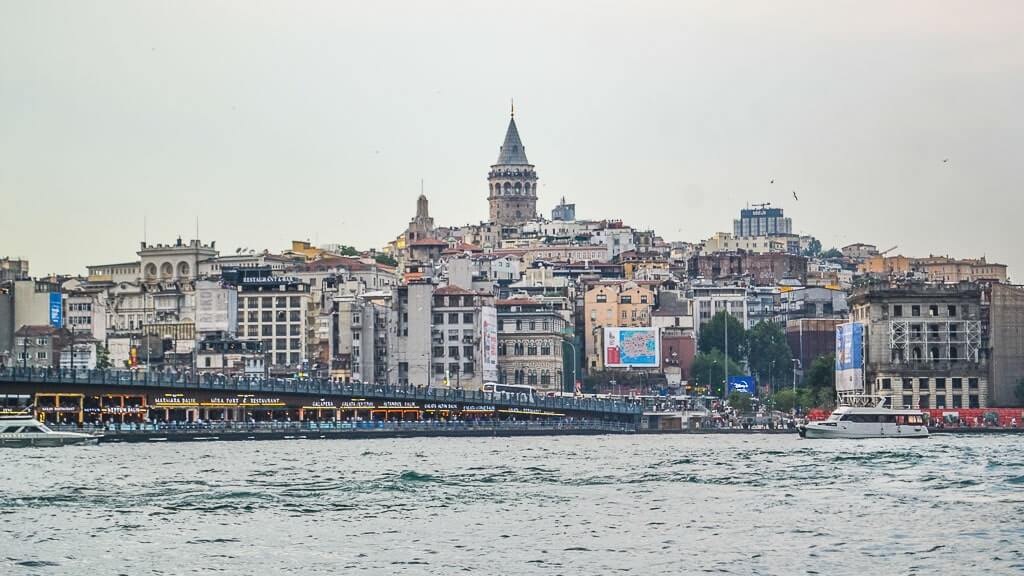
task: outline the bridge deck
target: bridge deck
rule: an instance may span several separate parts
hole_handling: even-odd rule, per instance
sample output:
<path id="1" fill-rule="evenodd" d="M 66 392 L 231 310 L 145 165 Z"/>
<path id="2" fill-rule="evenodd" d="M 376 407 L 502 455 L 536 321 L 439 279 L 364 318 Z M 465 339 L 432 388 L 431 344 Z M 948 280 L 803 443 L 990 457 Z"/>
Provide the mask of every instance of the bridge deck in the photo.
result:
<path id="1" fill-rule="evenodd" d="M 403 387 L 364 383 L 341 383 L 324 379 L 272 379 L 202 375 L 196 380 L 177 374 L 138 372 L 119 370 L 80 370 L 7 367 L 0 370 L 0 388 L 4 384 L 36 384 L 84 389 L 106 388 L 151 389 L 171 392 L 220 391 L 241 394 L 270 393 L 314 397 L 364 398 L 369 400 L 434 403 L 454 403 L 462 405 L 486 404 L 502 408 L 580 413 L 620 419 L 640 416 L 642 410 L 640 406 L 629 403 L 594 398 L 558 397 L 523 394 L 488 393 L 482 391 L 408 386 Z"/>

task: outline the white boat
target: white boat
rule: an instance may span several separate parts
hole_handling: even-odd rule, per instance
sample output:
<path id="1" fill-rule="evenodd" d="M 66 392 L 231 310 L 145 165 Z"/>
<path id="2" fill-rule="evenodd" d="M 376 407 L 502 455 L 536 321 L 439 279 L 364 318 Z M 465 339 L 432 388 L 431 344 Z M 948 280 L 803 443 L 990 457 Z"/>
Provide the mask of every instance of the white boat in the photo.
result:
<path id="1" fill-rule="evenodd" d="M 798 427 L 801 437 L 810 439 L 821 438 L 884 438 L 888 437 L 907 438 L 921 438 L 929 436 L 924 414 L 916 409 L 896 410 L 885 407 L 885 398 L 878 396 L 840 396 L 840 405 L 825 421 L 809 422 Z"/>
<path id="2" fill-rule="evenodd" d="M 52 430 L 27 413 L 22 415 L 0 416 L 0 447 L 27 447 L 32 446 L 49 447 L 78 444 L 94 443 L 98 442 L 99 436 L 85 433 L 57 431 Z"/>

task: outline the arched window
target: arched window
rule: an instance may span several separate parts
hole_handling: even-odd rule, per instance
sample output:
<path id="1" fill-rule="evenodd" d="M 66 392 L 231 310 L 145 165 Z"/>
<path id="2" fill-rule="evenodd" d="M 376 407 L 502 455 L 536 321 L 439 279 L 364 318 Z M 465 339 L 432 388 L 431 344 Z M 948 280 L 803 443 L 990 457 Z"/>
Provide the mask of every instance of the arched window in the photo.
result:
<path id="1" fill-rule="evenodd" d="M 166 262 L 161 265 L 161 278 L 171 278 L 173 274 L 173 267 L 170 262 Z"/>
<path id="2" fill-rule="evenodd" d="M 550 371 L 545 369 L 541 373 L 541 385 L 548 386 L 551 384 L 551 378 Z"/>
<path id="3" fill-rule="evenodd" d="M 187 278 L 190 273 L 190 265 L 186 262 L 183 261 L 178 263 L 178 278 Z"/>
<path id="4" fill-rule="evenodd" d="M 145 272 L 145 277 L 148 279 L 155 279 L 157 272 L 157 268 L 154 263 L 150 263 L 146 265 Z"/>
<path id="5" fill-rule="evenodd" d="M 959 352 L 958 348 L 954 346 L 955 347 L 950 347 L 950 359 L 953 363 L 959 360 Z"/>
<path id="6" fill-rule="evenodd" d="M 537 385 L 538 381 L 538 376 L 536 370 L 531 370 L 529 374 L 529 378 L 528 383 L 530 385 Z"/>
<path id="7" fill-rule="evenodd" d="M 929 351 L 929 360 L 933 361 L 937 361 L 939 358 L 939 348 L 936 346 L 932 346 Z"/>
<path id="8" fill-rule="evenodd" d="M 512 186 L 509 182 L 505 182 L 504 185 L 504 194 L 507 195 L 511 195 L 512 190 Z"/>
<path id="9" fill-rule="evenodd" d="M 922 351 L 920 347 L 915 346 L 912 350 L 911 353 L 912 360 L 918 361 L 922 359 Z"/>
<path id="10" fill-rule="evenodd" d="M 514 187 L 515 189 L 515 195 L 521 195 L 522 191 L 522 186 L 520 182 L 516 182 Z"/>

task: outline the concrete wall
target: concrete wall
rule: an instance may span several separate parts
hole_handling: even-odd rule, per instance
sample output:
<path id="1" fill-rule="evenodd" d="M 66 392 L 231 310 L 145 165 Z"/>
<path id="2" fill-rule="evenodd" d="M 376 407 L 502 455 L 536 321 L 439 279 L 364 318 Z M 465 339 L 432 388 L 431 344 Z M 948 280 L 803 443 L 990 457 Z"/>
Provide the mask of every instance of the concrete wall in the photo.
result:
<path id="1" fill-rule="evenodd" d="M 990 321 L 990 338 L 991 400 L 993 406 L 1000 407 L 1021 406 L 1024 402 L 1016 398 L 1014 391 L 1017 381 L 1024 377 L 1024 287 L 999 284 L 993 284 L 991 294 Z"/>

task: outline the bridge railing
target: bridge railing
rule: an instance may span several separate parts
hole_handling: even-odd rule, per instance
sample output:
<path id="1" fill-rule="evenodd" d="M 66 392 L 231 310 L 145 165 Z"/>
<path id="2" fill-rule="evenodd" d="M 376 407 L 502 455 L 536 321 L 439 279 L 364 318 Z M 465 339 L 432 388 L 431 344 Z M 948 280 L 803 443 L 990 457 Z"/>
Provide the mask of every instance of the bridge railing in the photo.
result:
<path id="1" fill-rule="evenodd" d="M 410 401 L 490 405 L 500 408 L 530 409 L 536 411 L 574 411 L 639 416 L 643 409 L 637 404 L 604 399 L 569 397 L 551 397 L 540 395 L 496 393 L 473 390 L 411 386 L 391 386 L 371 383 L 339 382 L 327 379 L 289 379 L 203 374 L 197 378 L 187 373 L 176 373 L 118 370 L 55 369 L 26 367 L 0 367 L 0 382 L 90 385 L 107 386 L 129 386 L 183 390 L 203 390 L 239 393 L 270 393 L 330 396 L 367 397 L 385 401 Z"/>
<path id="2" fill-rule="evenodd" d="M 52 430 L 93 433 L 140 434 L 168 433 L 209 434 L 236 432 L 267 433 L 306 433 L 360 431 L 422 431 L 445 430 L 493 430 L 497 431 L 524 430 L 535 431 L 568 430 L 632 433 L 636 431 L 635 427 L 626 423 L 595 420 L 546 420 L 502 421 L 493 420 L 489 421 L 416 421 L 394 422 L 384 421 L 336 422 L 215 422 L 193 423 L 137 423 L 77 426 L 71 425 L 49 425 Z"/>

